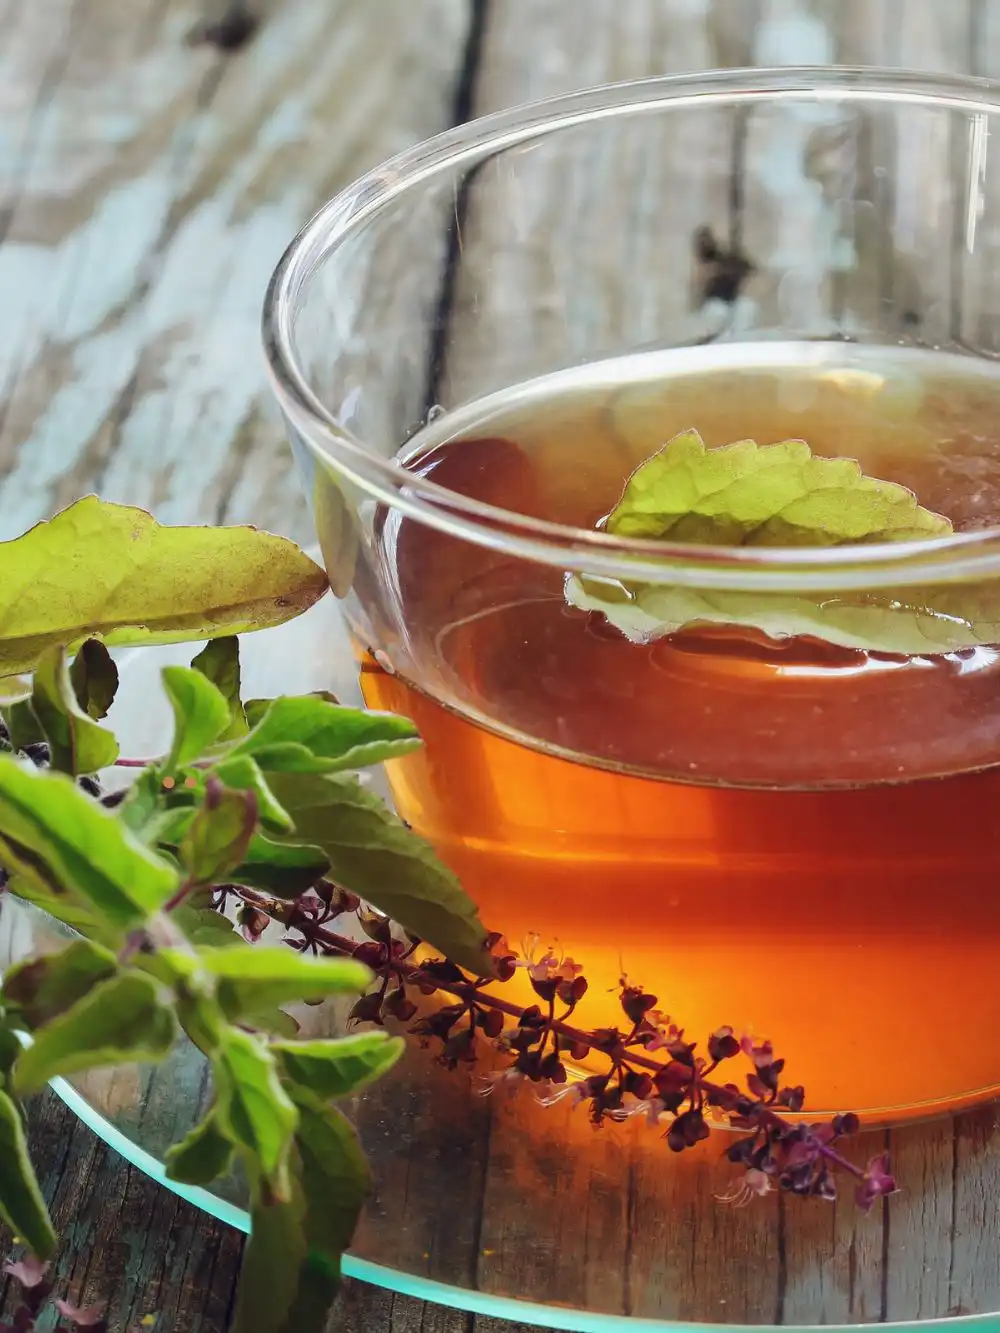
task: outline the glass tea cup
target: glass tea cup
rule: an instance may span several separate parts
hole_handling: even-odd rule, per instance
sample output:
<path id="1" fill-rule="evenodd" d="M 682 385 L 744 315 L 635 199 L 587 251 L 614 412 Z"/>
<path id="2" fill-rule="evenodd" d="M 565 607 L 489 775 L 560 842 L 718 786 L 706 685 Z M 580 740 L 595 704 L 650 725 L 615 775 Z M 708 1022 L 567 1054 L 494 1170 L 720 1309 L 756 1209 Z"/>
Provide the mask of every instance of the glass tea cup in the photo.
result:
<path id="1" fill-rule="evenodd" d="M 587 970 L 584 1026 L 622 1025 L 621 978 L 657 995 L 656 1021 L 702 1041 L 722 1025 L 772 1041 L 815 1112 L 850 1108 L 887 1121 L 970 1103 L 1000 1091 L 1000 998 L 991 975 L 1000 937 L 1000 838 L 993 813 L 1000 800 L 1000 299 L 1000 168 L 991 129 L 1000 107 L 989 85 L 875 71 L 787 70 L 697 74 L 582 92 L 475 121 L 401 154 L 330 201 L 288 248 L 269 289 L 263 325 L 271 375 L 313 509 L 327 569 L 351 635 L 366 703 L 413 717 L 425 746 L 388 769 L 395 807 L 461 877 L 489 929 L 502 932 L 526 959 Z M 601 526 L 634 470 L 679 432 L 695 429 L 707 445 L 804 439 L 814 455 L 855 458 L 866 474 L 907 487 L 953 530 L 928 539 L 792 546 L 707 544 L 612 535 Z M 527 968 L 509 993 L 534 1001 Z"/>

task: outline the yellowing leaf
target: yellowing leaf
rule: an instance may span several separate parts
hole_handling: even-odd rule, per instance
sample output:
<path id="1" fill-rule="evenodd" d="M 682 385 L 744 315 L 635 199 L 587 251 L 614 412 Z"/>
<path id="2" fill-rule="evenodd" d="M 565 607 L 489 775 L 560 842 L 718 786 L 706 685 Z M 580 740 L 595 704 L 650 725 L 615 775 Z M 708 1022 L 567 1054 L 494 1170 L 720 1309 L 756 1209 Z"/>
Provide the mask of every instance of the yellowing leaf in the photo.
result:
<path id="1" fill-rule="evenodd" d="M 0 544 L 0 676 L 31 670 L 47 648 L 55 644 L 71 647 L 98 633 L 109 644 L 165 643 L 236 634 L 280 624 L 309 608 L 328 589 L 325 573 L 289 540 L 246 527 L 163 527 L 141 509 L 107 503 L 91 496 L 83 499 L 14 540 Z"/>
<path id="2" fill-rule="evenodd" d="M 677 436 L 634 472 L 604 527 L 613 535 L 721 545 L 826 546 L 911 540 L 950 534 L 951 522 L 921 507 L 907 488 L 864 476 L 855 460 L 814 457 L 801 440 L 760 447 L 751 440 L 707 450 L 695 430 Z M 699 625 L 726 625 L 757 630 L 776 640 L 807 636 L 846 648 L 906 655 L 933 655 L 1000 641 L 1000 591 L 992 582 L 849 592 L 788 593 L 752 589 L 707 589 L 663 583 L 636 583 L 574 574 L 566 579 L 566 600 L 581 609 L 601 613 L 630 640 L 644 643 Z"/>
<path id="3" fill-rule="evenodd" d="M 762 446 L 748 440 L 709 450 L 695 429 L 679 433 L 634 472 L 604 527 L 611 535 L 719 545 L 819 546 L 911 540 L 946 535 L 953 530 L 949 520 L 920 507 L 914 494 L 903 486 L 865 476 L 855 459 L 814 456 L 805 441 L 793 440 Z"/>
<path id="4" fill-rule="evenodd" d="M 31 691 L 31 682 L 30 678 L 19 676 L 0 677 L 0 705 L 7 705 L 22 701 L 30 697 Z"/>

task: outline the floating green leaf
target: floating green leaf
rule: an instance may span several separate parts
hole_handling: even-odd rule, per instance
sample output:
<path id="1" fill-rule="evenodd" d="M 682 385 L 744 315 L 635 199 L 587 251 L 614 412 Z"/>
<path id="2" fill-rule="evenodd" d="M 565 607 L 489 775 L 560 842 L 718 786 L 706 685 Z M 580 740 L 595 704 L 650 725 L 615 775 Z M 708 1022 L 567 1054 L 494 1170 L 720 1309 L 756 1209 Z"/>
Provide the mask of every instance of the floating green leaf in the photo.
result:
<path id="1" fill-rule="evenodd" d="M 367 967 L 348 959 L 317 957 L 301 954 L 288 948 L 261 944 L 245 951 L 226 949 L 200 949 L 197 954 L 202 968 L 216 979 L 216 991 L 219 1002 L 230 1021 L 235 1021 L 267 1006 L 302 1000 L 318 1000 L 334 994 L 360 994 L 372 979 Z"/>
<path id="2" fill-rule="evenodd" d="M 59 771 L 75 775 L 93 773 L 114 763 L 119 754 L 119 747 L 112 733 L 98 725 L 79 705 L 71 681 L 64 650 L 57 646 L 43 654 L 36 667 L 33 683 L 32 708 L 50 748 L 52 766 Z"/>
<path id="3" fill-rule="evenodd" d="M 81 709 L 92 719 L 99 720 L 106 716 L 116 695 L 119 679 L 117 668 L 110 654 L 102 641 L 92 637 L 82 644 L 70 668 L 70 679 L 76 699 Z"/>
<path id="4" fill-rule="evenodd" d="M 37 1090 L 52 1078 L 83 1070 L 134 1061 L 153 1062 L 163 1059 L 170 1051 L 180 1032 L 169 992 L 150 977 L 137 971 L 127 971 L 95 985 L 74 1007 L 41 1027 L 17 1060 L 13 1074 L 14 1085 L 22 1094 Z"/>
<path id="5" fill-rule="evenodd" d="M 212 1057 L 212 1067 L 216 1088 L 219 1126 L 232 1143 L 249 1155 L 252 1162 L 257 1162 L 264 1177 L 280 1194 L 286 1185 L 287 1163 L 293 1135 L 298 1123 L 298 1113 L 280 1082 L 274 1058 L 264 1044 L 251 1034 L 227 1027 Z"/>
<path id="6" fill-rule="evenodd" d="M 235 636 L 227 636 L 210 642 L 192 661 L 191 666 L 209 679 L 226 699 L 230 710 L 230 723 L 218 739 L 224 740 L 236 739 L 246 734 L 249 728 L 241 698 L 241 675 L 239 649 L 239 639 Z"/>
<path id="7" fill-rule="evenodd" d="M 395 715 L 347 708 L 316 696 L 276 698 L 251 732 L 230 751 L 231 755 L 252 755 L 264 771 L 331 772 L 368 766 L 408 753 L 421 743 L 413 722 Z"/>
<path id="8" fill-rule="evenodd" d="M 351 774 L 272 773 L 268 779 L 273 791 L 295 823 L 295 839 L 320 847 L 330 861 L 330 875 L 338 883 L 356 892 L 412 933 L 429 942 L 454 962 L 476 973 L 488 976 L 493 967 L 485 946 L 486 933 L 476 907 L 455 876 L 439 860 L 428 843 L 416 836 Z"/>
<path id="9" fill-rule="evenodd" d="M 213 766 L 209 773 L 228 787 L 240 791 L 250 791 L 256 799 L 259 819 L 264 826 L 279 832 L 288 832 L 292 827 L 292 822 L 287 812 L 281 807 L 267 783 L 264 774 L 250 755 L 238 755 L 223 760 Z"/>
<path id="10" fill-rule="evenodd" d="M 112 644 L 174 642 L 236 634 L 283 623 L 310 607 L 328 588 L 325 573 L 289 540 L 246 527 L 162 527 L 141 509 L 111 504 L 91 496 L 78 501 L 49 521 L 38 524 L 20 538 L 0 545 L 0 585 L 5 593 L 0 615 L 0 676 L 31 670 L 47 649 L 56 644 L 72 647 L 95 634 Z"/>
<path id="11" fill-rule="evenodd" d="M 118 967 L 114 954 L 91 941 L 83 939 L 74 941 L 58 952 L 40 956 L 15 965 L 6 971 L 3 978 L 3 1001 L 9 1010 L 13 1009 L 28 1029 L 35 1029 L 64 1013 L 91 991 L 95 985 L 115 975 Z"/>
<path id="12" fill-rule="evenodd" d="M 230 708 L 225 698 L 212 682 L 199 671 L 181 666 L 164 667 L 161 675 L 174 715 L 174 734 L 172 744 L 163 766 L 168 773 L 199 758 L 207 747 L 218 737 L 230 722 Z"/>
<path id="13" fill-rule="evenodd" d="M 604 526 L 611 535 L 721 545 L 822 546 L 911 540 L 945 536 L 953 530 L 949 521 L 923 508 L 907 488 L 865 476 L 855 460 L 815 457 L 801 440 L 761 446 L 747 440 L 719 449 L 706 449 L 696 431 L 679 435 L 634 472 Z M 575 574 L 566 579 L 566 600 L 583 610 L 601 613 L 631 641 L 648 642 L 701 624 L 752 628 L 778 640 L 804 635 L 847 648 L 907 655 L 939 654 L 1000 641 L 1000 588 L 993 582 L 850 592 L 785 593 L 766 590 L 746 591 L 624 581 Z"/>
<path id="14" fill-rule="evenodd" d="M 351 1095 L 384 1073 L 396 1063 L 405 1047 L 402 1038 L 389 1036 L 383 1029 L 336 1038 L 272 1043 L 272 1048 L 287 1079 L 325 1101 Z"/>
<path id="15" fill-rule="evenodd" d="M 111 928 L 128 929 L 159 908 L 178 885 L 175 870 L 136 840 L 122 822 L 85 795 L 72 781 L 60 774 L 38 772 L 8 756 L 0 755 L 0 831 L 14 868 L 45 895 L 73 897 L 95 910 Z"/>
<path id="16" fill-rule="evenodd" d="M 865 476 L 856 459 L 815 456 L 802 439 L 761 446 L 750 440 L 708 450 L 697 431 L 689 430 L 677 435 L 632 474 L 621 498 L 605 522 L 606 531 L 615 536 L 661 539 L 687 543 L 769 546 L 818 546 L 912 540 L 950 534 L 952 524 L 945 518 L 920 507 L 914 494 L 903 486 Z"/>
<path id="17" fill-rule="evenodd" d="M 246 854 L 257 823 L 257 804 L 253 791 L 237 791 L 225 787 L 216 779 L 210 779 L 206 786 L 204 800 L 179 846 L 180 860 L 195 883 L 206 885 L 218 882 L 242 862 Z"/>
<path id="18" fill-rule="evenodd" d="M 0 1214 L 16 1235 L 22 1238 L 34 1255 L 40 1259 L 47 1259 L 55 1250 L 57 1239 L 31 1163 L 22 1118 L 14 1101 L 4 1092 L 0 1091 Z"/>
<path id="19" fill-rule="evenodd" d="M 567 599 L 582 610 L 599 612 L 632 642 L 646 643 L 696 625 L 726 625 L 754 629 L 777 641 L 804 635 L 849 649 L 912 656 L 944 654 L 979 645 L 1000 643 L 1000 586 L 993 584 L 970 587 L 902 588 L 881 594 L 826 594 L 804 595 L 700 589 L 662 585 L 623 585 L 584 576 L 575 576 L 567 581 Z"/>
<path id="20" fill-rule="evenodd" d="M 214 1107 L 198 1125 L 194 1127 L 184 1139 L 167 1150 L 164 1161 L 168 1178 L 191 1185 L 207 1185 L 229 1170 L 233 1155 L 233 1145 L 219 1127 Z"/>

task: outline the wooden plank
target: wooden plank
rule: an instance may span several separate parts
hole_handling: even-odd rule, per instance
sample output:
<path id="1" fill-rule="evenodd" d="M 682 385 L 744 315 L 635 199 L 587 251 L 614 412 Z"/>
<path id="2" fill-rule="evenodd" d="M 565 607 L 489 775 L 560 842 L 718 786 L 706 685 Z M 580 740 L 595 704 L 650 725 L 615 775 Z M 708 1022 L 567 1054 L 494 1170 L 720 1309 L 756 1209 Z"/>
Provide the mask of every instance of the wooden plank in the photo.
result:
<path id="1" fill-rule="evenodd" d="M 959 333 L 962 344 L 972 350 L 994 355 L 1000 352 L 1000 131 L 985 118 L 976 117 L 967 126 L 966 153 L 967 204 L 962 235 L 957 240 L 961 309 Z M 978 75 L 995 79 L 1000 77 L 1000 7 L 995 0 L 982 0 L 975 12 L 972 70 Z"/>
<path id="2" fill-rule="evenodd" d="M 447 113 L 442 34 L 458 34 L 453 7 L 435 0 L 437 23 L 394 15 L 394 32 L 411 44 L 412 60 L 384 40 L 342 31 L 314 58 L 329 27 L 351 28 L 346 3 L 319 29 L 313 0 L 277 2 L 258 46 L 231 60 L 181 46 L 194 4 L 51 0 L 43 25 L 39 6 L 13 5 L 3 55 L 8 73 L 0 165 L 11 234 L 0 254 L 0 291 L 13 315 L 0 348 L 8 417 L 0 435 L 1 536 L 91 483 L 120 498 L 150 502 L 166 517 L 250 516 L 301 536 L 307 527 L 275 426 L 265 423 L 261 389 L 243 364 L 257 310 L 247 294 L 301 217 L 338 182 Z M 890 1135 L 904 1194 L 866 1220 L 847 1207 L 727 1210 L 712 1197 L 726 1187 L 712 1153 L 674 1162 L 655 1138 L 632 1126 L 597 1143 L 559 1110 L 495 1114 L 487 1145 L 487 1104 L 471 1101 L 451 1074 L 417 1082 L 418 1097 L 370 1111 L 367 1132 L 389 1135 L 414 1118 L 381 1206 L 400 1210 L 403 1258 L 440 1277 L 471 1264 L 483 1285 L 581 1301 L 580 1277 L 564 1259 L 571 1245 L 589 1246 L 584 1296 L 638 1314 L 696 1318 L 872 1320 L 990 1309 L 1000 1297 L 992 1224 L 998 1195 L 995 1115 L 991 1110 Z M 822 24 L 838 59 L 911 64 L 956 61 L 977 6 L 922 6 L 894 0 L 838 0 L 838 6 L 762 0 L 762 28 L 751 43 L 754 6 L 741 0 L 646 0 L 623 6 L 584 0 L 574 9 L 521 0 L 516 8 L 492 4 L 475 104 L 478 110 L 609 78 L 774 58 L 775 47 Z M 220 1333 L 226 1326 L 241 1238 L 200 1218 L 129 1170 L 57 1108 L 36 1113 L 35 1130 L 49 1194 L 62 1180 L 56 1215 L 69 1232 L 59 1275 L 87 1299 L 109 1295 L 121 1321 L 159 1309 L 163 1328 Z M 707 222 L 728 238 L 734 221 L 728 191 L 690 191 L 658 211 L 665 181 L 684 164 L 631 142 L 619 156 L 608 142 L 598 164 L 610 189 L 587 190 L 585 170 L 560 181 L 561 208 L 542 208 L 529 170 L 504 183 L 519 251 L 545 226 L 561 226 L 583 264 L 605 243 L 609 275 L 625 262 L 649 279 L 625 308 L 600 308 L 601 284 L 572 293 L 574 319 L 602 318 L 607 342 L 690 336 L 699 314 L 689 249 L 658 244 L 649 227 L 623 229 L 614 204 L 636 172 L 647 181 L 643 217 L 659 216 L 672 242 Z M 502 255 L 495 285 L 532 297 L 513 313 L 497 301 L 494 332 L 449 357 L 443 393 L 468 397 L 519 363 L 496 361 L 515 323 L 539 369 L 554 351 L 553 281 L 530 254 Z M 515 1333 L 514 1327 L 351 1284 L 330 1326 L 381 1333 Z M 871 206 L 884 231 L 861 246 L 868 259 L 886 254 L 885 229 L 897 221 L 920 254 L 917 188 Z M 482 1235 L 442 1223 L 430 1194 L 443 1181 L 487 1201 Z M 483 289 L 474 249 L 492 236 L 473 196 L 463 232 L 466 270 L 480 286 L 456 290 L 459 312 Z M 920 291 L 922 315 L 956 310 L 953 277 L 942 268 Z M 729 125 L 688 146 L 693 161 L 734 161 Z M 825 286 L 822 309 L 870 322 L 879 308 Z M 878 146 L 859 138 L 852 147 L 862 180 L 856 198 L 870 203 Z M 432 1117 L 446 1086 L 464 1133 L 450 1141 Z M 516 1207 L 500 1188 L 527 1152 L 529 1183 Z M 842 166 L 835 137 L 821 147 L 835 191 Z M 724 1249 L 731 1255 L 708 1304 L 706 1272 Z M 109 1080 L 106 1099 L 137 1097 L 135 1086 Z M 370 88 L 349 84 L 356 65 L 375 70 Z M 520 1251 L 533 1233 L 550 1236 L 539 1254 Z M 886 296 L 899 295 L 896 268 L 890 252 Z M 916 135 L 904 145 L 910 167 L 919 166 Z M 640 1219 L 626 1257 L 624 1232 Z M 955 1237 L 947 1272 L 939 1256 Z M 72 14 L 75 40 L 60 40 Z"/>
<path id="3" fill-rule="evenodd" d="M 125 1329 L 147 1315 L 158 1315 L 157 1329 L 195 1333 L 225 1333 L 231 1312 L 232 1295 L 243 1244 L 243 1236 L 168 1194 L 104 1146 L 49 1092 L 32 1101 L 29 1115 L 30 1145 L 56 1225 L 65 1240 L 54 1263 L 55 1292 L 83 1302 L 108 1302 L 112 1328 Z M 15 1299 L 14 1283 L 5 1278 L 0 1281 L 0 1314 L 10 1316 Z M 0 1233 L 0 1253 L 10 1253 L 11 1238 L 5 1228 Z"/>
<path id="4" fill-rule="evenodd" d="M 729 238 L 734 115 L 725 111 L 672 114 L 669 120 L 614 120 L 507 153 L 481 170 L 468 193 L 446 369 L 440 378 L 439 399 L 447 407 L 546 371 L 642 346 L 666 346 L 690 341 L 715 328 L 727 312 L 702 308 L 693 244 L 698 228 L 709 227 L 725 245 Z M 521 0 L 516 6 L 491 6 L 476 86 L 476 111 L 613 80 L 747 63 L 755 4 L 748 0 L 640 0 L 618 7 L 605 0 L 583 0 L 571 8 Z M 529 30 L 544 59 L 524 59 L 524 33 Z"/>
<path id="5" fill-rule="evenodd" d="M 41 100 L 29 146 L 7 157 L 7 192 L 17 192 L 6 243 L 0 251 L 0 289 L 8 315 L 7 402 L 0 442 L 0 536 L 7 537 L 87 489 L 151 507 L 168 521 L 255 520 L 303 539 L 309 531 L 305 505 L 266 391 L 258 334 L 259 308 L 267 278 L 284 245 L 320 202 L 387 154 L 442 127 L 448 119 L 468 26 L 468 0 L 432 0 L 418 7 L 377 0 L 393 15 L 390 23 L 371 22 L 371 5 L 288 0 L 272 5 L 257 38 L 234 56 L 185 42 L 202 9 L 195 0 L 93 0 L 74 30 L 66 69 L 46 84 L 32 63 L 8 69 L 25 98 L 37 82 Z M 32 30 L 43 25 L 40 6 L 24 6 L 36 14 Z"/>
<path id="6" fill-rule="evenodd" d="M 784 336 L 822 336 L 835 332 L 832 287 L 836 272 L 843 267 L 844 236 L 839 201 L 847 166 L 841 161 L 851 120 L 837 109 L 809 103 L 753 107 L 747 115 L 742 173 L 742 238 L 755 269 L 747 288 L 743 323 Z M 837 0 L 762 0 L 753 46 L 753 64 L 772 67 L 836 63 Z"/>

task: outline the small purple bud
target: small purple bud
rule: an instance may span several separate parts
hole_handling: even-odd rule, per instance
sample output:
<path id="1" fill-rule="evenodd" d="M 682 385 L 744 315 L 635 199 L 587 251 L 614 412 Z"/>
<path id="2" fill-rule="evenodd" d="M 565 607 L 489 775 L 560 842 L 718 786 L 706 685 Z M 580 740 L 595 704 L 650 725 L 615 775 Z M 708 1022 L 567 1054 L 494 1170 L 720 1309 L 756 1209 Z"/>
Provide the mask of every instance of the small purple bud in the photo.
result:
<path id="1" fill-rule="evenodd" d="M 723 1026 L 711 1035 L 708 1041 L 708 1050 L 710 1058 L 713 1062 L 719 1062 L 733 1057 L 740 1052 L 740 1044 L 735 1036 L 731 1027 Z"/>

